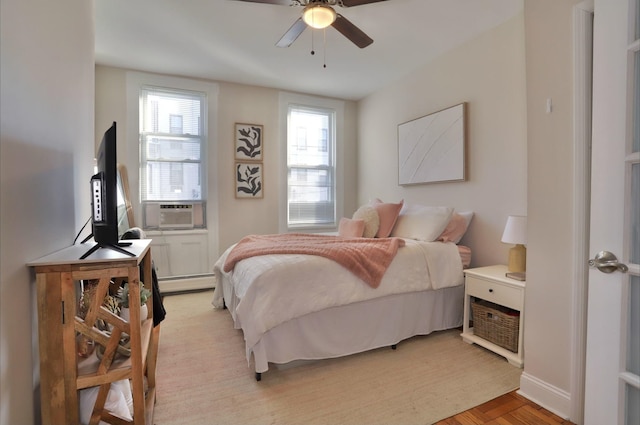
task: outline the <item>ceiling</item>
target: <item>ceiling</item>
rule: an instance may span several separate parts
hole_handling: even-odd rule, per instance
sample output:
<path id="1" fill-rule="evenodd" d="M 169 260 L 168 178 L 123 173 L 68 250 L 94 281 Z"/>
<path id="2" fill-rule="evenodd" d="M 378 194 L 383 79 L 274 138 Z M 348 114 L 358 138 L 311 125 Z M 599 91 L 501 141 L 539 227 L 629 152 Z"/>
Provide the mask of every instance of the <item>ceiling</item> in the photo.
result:
<path id="1" fill-rule="evenodd" d="M 523 0 L 389 0 L 349 8 L 335 7 L 337 11 L 375 40 L 370 46 L 360 49 L 331 27 L 324 30 L 306 29 L 293 45 L 287 48 L 279 48 L 274 45 L 300 15 L 303 8 L 229 0 L 95 0 L 96 18 L 95 51 L 97 64 L 159 73 L 261 86 L 352 100 L 358 100 L 404 76 L 450 49 L 454 48 L 516 15 L 523 7 Z"/>

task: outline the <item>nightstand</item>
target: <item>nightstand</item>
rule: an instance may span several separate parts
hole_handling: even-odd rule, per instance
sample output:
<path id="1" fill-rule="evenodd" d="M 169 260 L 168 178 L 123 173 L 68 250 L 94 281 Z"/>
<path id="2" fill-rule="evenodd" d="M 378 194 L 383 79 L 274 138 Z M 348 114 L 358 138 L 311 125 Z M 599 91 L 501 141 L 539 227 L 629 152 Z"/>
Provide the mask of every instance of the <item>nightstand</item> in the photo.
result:
<path id="1" fill-rule="evenodd" d="M 505 277 L 507 266 L 503 265 L 496 265 L 465 270 L 465 290 L 462 339 L 469 344 L 475 343 L 504 357 L 514 366 L 523 367 L 523 342 L 525 282 Z M 472 298 L 481 299 L 502 307 L 506 307 L 520 312 L 517 340 L 517 352 L 511 351 L 483 338 L 474 334 L 474 329 L 469 324 L 471 313 Z"/>

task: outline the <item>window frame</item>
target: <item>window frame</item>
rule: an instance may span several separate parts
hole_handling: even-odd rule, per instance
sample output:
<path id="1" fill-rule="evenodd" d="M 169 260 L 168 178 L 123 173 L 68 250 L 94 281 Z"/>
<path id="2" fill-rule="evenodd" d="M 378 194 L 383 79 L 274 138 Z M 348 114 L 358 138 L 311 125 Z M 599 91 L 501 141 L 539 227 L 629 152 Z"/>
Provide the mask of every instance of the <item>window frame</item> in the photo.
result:
<path id="1" fill-rule="evenodd" d="M 280 134 L 282 134 L 281 158 L 283 166 L 281 168 L 281 179 L 283 183 L 280 190 L 280 218 L 279 229 L 281 233 L 302 231 L 313 232 L 333 232 L 337 231 L 339 220 L 343 215 L 344 203 L 344 173 L 343 169 L 344 145 L 344 101 L 282 92 L 279 99 L 280 123 Z M 289 171 L 288 154 L 288 121 L 290 107 L 298 107 L 302 109 L 331 111 L 333 116 L 333 147 L 328 149 L 332 151 L 333 175 L 334 209 L 335 213 L 333 222 L 326 224 L 289 224 L 289 186 L 288 175 Z"/>
<path id="2" fill-rule="evenodd" d="M 124 149 L 119 150 L 120 154 L 125 156 L 124 163 L 129 171 L 129 183 L 135 223 L 139 223 L 140 227 L 144 227 L 146 211 L 142 208 L 140 188 L 140 119 L 140 87 L 147 86 L 165 88 L 171 90 L 198 92 L 206 93 L 205 115 L 203 121 L 203 133 L 207 135 L 205 144 L 202 148 L 202 159 L 205 169 L 201 174 L 203 199 L 206 199 L 206 208 L 202 208 L 201 218 L 205 225 L 193 230 L 209 233 L 210 248 L 217 253 L 217 240 L 214 236 L 218 234 L 218 188 L 215 179 L 217 175 L 217 163 L 213 155 L 217 154 L 217 140 L 216 136 L 219 87 L 218 83 L 193 80 L 188 78 L 151 74 L 135 71 L 126 71 L 126 134 L 118 143 L 125 143 Z M 144 229 L 151 233 L 159 231 L 154 227 Z M 161 203 L 175 204 L 175 201 L 165 202 Z M 199 202 L 179 202 L 195 204 Z M 164 232 L 170 231 L 165 228 Z"/>
<path id="3" fill-rule="evenodd" d="M 139 94 L 140 98 L 139 105 L 139 144 L 140 190 L 140 200 L 143 211 L 151 204 L 162 203 L 180 204 L 200 203 L 206 209 L 207 195 L 207 188 L 205 176 L 207 175 L 207 151 L 208 129 L 207 120 L 208 110 L 207 105 L 208 101 L 206 92 L 144 84 L 140 87 Z M 174 94 L 178 97 L 200 99 L 200 119 L 198 125 L 198 134 L 184 134 L 183 115 L 169 114 L 170 124 L 169 132 L 152 131 L 144 128 L 144 117 L 142 111 L 150 105 L 145 104 L 145 92 L 150 94 L 165 95 L 169 97 Z M 176 178 L 177 169 L 183 170 L 186 164 L 199 164 L 198 182 L 200 183 L 200 199 L 195 199 L 185 197 L 178 199 L 148 199 L 149 189 L 146 194 L 141 190 L 144 183 L 144 176 L 149 175 L 146 171 L 151 163 L 164 162 L 169 164 L 169 186 L 173 186 Z M 163 138 L 180 137 L 183 141 L 197 142 L 199 147 L 199 160 L 188 159 L 176 160 L 149 160 L 145 152 L 152 141 L 146 141 L 147 137 Z M 174 117 L 180 117 L 180 133 L 174 132 L 173 121 Z M 165 140 L 171 146 L 182 142 Z M 147 187 L 154 183 L 151 181 L 147 181 Z M 183 180 L 184 175 L 180 175 L 180 180 Z"/>

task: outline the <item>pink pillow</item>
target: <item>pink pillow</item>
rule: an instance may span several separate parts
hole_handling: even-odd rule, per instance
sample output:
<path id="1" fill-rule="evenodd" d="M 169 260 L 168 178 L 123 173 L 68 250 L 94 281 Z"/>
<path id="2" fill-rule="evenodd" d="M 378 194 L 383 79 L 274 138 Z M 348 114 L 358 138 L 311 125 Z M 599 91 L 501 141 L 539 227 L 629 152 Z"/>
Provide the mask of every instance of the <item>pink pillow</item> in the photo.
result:
<path id="1" fill-rule="evenodd" d="M 401 209 L 402 209 L 404 202 L 402 199 L 398 204 L 386 203 L 377 198 L 370 203 L 377 210 L 380 221 L 380 225 L 376 235 L 376 237 L 381 238 L 389 237 L 395 224 Z"/>
<path id="2" fill-rule="evenodd" d="M 355 219 L 341 218 L 338 231 L 339 236 L 344 237 L 350 238 L 355 237 L 362 237 L 364 232 L 365 226 L 364 220 L 360 219 Z"/>
<path id="3" fill-rule="evenodd" d="M 454 213 L 443 232 L 436 240 L 438 241 L 459 243 L 462 238 L 466 232 L 470 223 L 473 213 L 466 212 L 461 214 L 459 213 Z"/>
<path id="4" fill-rule="evenodd" d="M 450 220 L 446 227 L 440 236 L 435 240 L 446 242 L 450 242 L 455 240 L 462 236 L 466 230 L 466 221 L 463 217 L 458 214 L 454 214 Z"/>

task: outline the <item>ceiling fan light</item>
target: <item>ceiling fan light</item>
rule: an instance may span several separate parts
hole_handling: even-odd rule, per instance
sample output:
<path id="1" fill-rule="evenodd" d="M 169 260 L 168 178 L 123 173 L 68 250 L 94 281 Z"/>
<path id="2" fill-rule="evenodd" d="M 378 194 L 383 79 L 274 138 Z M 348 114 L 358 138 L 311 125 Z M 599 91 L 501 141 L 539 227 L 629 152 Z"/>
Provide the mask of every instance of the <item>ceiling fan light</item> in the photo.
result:
<path id="1" fill-rule="evenodd" d="M 336 13 L 333 8 L 324 5 L 310 4 L 304 10 L 302 16 L 305 23 L 312 28 L 321 29 L 328 27 L 336 20 Z"/>

